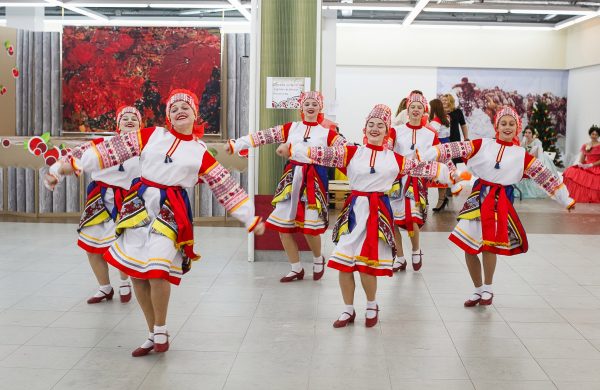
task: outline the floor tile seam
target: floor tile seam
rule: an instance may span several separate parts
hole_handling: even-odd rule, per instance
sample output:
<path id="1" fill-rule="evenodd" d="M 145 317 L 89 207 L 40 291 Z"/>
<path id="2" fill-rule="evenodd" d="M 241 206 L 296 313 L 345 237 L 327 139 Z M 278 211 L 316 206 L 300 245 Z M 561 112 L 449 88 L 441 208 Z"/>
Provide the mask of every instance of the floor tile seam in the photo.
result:
<path id="1" fill-rule="evenodd" d="M 470 374 L 463 359 L 463 358 L 459 352 L 454 340 L 446 324 L 446 322 L 439 310 L 439 308 L 435 300 L 434 300 L 428 285 L 425 280 L 425 286 L 433 302 L 437 312 L 444 327 L 459 359 L 464 370 L 471 385 L 473 389 L 476 389 L 473 379 Z"/>
<path id="2" fill-rule="evenodd" d="M 541 296 L 541 297 L 547 304 L 551 306 L 556 313 L 562 318 L 564 319 L 566 323 L 570 326 L 585 340 L 595 349 L 600 352 L 600 348 L 599 348 L 589 341 L 589 339 L 575 326 L 561 313 L 559 311 L 552 307 L 550 303 L 545 297 Z"/>
<path id="3" fill-rule="evenodd" d="M 501 312 L 497 310 L 499 315 L 505 322 L 513 332 L 526 350 L 529 354 L 531 358 L 544 374 L 548 380 L 552 383 L 554 387 L 558 389 L 557 385 L 549 374 L 540 363 L 529 348 L 528 348 L 526 344 L 523 340 L 514 330 L 508 321 L 504 317 Z M 546 300 L 543 297 L 541 298 Z M 555 312 L 557 311 L 553 309 Z M 561 313 L 556 313 L 559 314 Z"/>
<path id="4" fill-rule="evenodd" d="M 250 327 L 253 321 L 254 321 L 255 315 L 263 295 L 262 292 L 260 298 L 252 314 L 251 320 L 244 332 L 242 339 L 237 348 L 235 352 L 235 356 L 227 372 L 225 380 L 221 389 L 225 389 L 226 386 L 234 366 L 239 356 L 240 350 L 247 336 Z M 208 291 L 212 288 L 218 278 L 225 270 L 230 263 L 234 261 L 234 257 L 244 243 L 243 240 L 238 246 L 236 250 L 229 258 L 224 267 L 222 268 L 214 279 Z"/>

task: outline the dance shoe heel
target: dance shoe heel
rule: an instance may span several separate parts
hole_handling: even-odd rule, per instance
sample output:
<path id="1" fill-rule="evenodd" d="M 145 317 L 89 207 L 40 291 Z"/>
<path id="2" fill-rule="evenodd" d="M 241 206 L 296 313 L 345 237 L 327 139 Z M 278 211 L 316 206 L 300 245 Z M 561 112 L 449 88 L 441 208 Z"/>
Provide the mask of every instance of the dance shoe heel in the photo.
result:
<path id="1" fill-rule="evenodd" d="M 474 293 L 475 296 L 476 294 L 479 298 L 475 300 L 473 300 L 469 299 L 464 302 L 464 307 L 473 307 L 481 303 L 481 295 L 477 293 Z"/>
<path id="2" fill-rule="evenodd" d="M 154 343 L 154 347 L 153 348 L 155 352 L 159 353 L 163 353 L 169 350 L 169 340 L 168 342 L 169 335 L 166 333 L 156 333 L 153 335 L 163 335 L 167 336 L 167 342 L 165 343 Z"/>
<path id="3" fill-rule="evenodd" d="M 484 299 L 482 298 L 479 303 L 480 306 L 486 306 L 491 305 L 493 300 L 494 294 L 490 292 L 485 291 L 482 293 L 486 293 L 486 292 L 492 296 L 488 299 Z"/>
<path id="4" fill-rule="evenodd" d="M 407 267 L 407 261 L 403 261 L 405 262 L 401 264 L 401 265 L 397 267 L 393 267 L 393 272 L 405 271 Z"/>
<path id="5" fill-rule="evenodd" d="M 96 297 L 94 296 L 90 298 L 87 300 L 87 304 L 96 304 L 101 302 L 105 300 L 109 301 L 113 299 L 114 293 L 114 289 L 111 289 L 110 293 L 106 293 L 101 290 L 99 291 L 104 295 L 100 297 Z"/>
<path id="6" fill-rule="evenodd" d="M 131 287 L 128 287 L 129 292 L 126 294 L 121 294 L 121 288 L 119 288 L 120 302 L 122 303 L 126 303 L 130 301 L 132 297 Z"/>
<path id="7" fill-rule="evenodd" d="M 415 271 L 419 271 L 421 269 L 422 265 L 422 259 L 423 255 L 421 250 L 418 254 L 412 254 L 413 259 L 415 255 L 416 256 L 419 256 L 419 261 L 420 262 L 416 263 L 413 261 L 411 261 L 413 270 Z"/>
<path id="8" fill-rule="evenodd" d="M 140 347 L 137 348 L 131 353 L 132 357 L 142 357 L 148 355 L 154 348 L 153 346 L 148 348 Z M 153 340 L 148 339 L 151 341 Z"/>
<path id="9" fill-rule="evenodd" d="M 303 280 L 304 276 L 304 270 L 303 268 L 300 272 L 290 271 L 295 274 L 289 276 L 285 276 L 280 279 L 280 282 L 283 283 L 291 282 L 295 280 Z"/>
<path id="10" fill-rule="evenodd" d="M 350 313 L 345 312 L 341 314 L 347 314 L 351 316 L 347 319 L 345 320 L 337 320 L 333 323 L 333 327 L 336 328 L 346 327 L 349 324 L 354 322 L 356 316 L 356 312 L 354 311 L 352 315 L 350 315 Z"/>
<path id="11" fill-rule="evenodd" d="M 372 327 L 376 325 L 378 321 L 378 314 L 379 310 L 378 305 L 377 306 L 375 309 L 367 308 L 367 311 L 372 310 L 372 311 L 376 311 L 376 315 L 374 318 L 370 318 L 366 317 L 365 320 L 365 326 L 368 328 Z"/>
<path id="12" fill-rule="evenodd" d="M 320 280 L 323 276 L 325 271 L 325 262 L 323 256 L 322 259 L 323 261 L 320 263 L 314 263 L 314 264 L 323 266 L 323 268 L 321 272 L 314 272 L 314 268 L 313 271 L 313 280 L 316 281 Z"/>

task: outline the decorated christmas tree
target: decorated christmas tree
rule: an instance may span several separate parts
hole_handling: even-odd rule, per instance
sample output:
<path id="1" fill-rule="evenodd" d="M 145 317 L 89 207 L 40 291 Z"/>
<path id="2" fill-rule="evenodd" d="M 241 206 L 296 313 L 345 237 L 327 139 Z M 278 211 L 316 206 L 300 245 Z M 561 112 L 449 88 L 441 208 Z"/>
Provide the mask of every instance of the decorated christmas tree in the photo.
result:
<path id="1" fill-rule="evenodd" d="M 531 116 L 528 123 L 536 132 L 539 139 L 542 143 L 544 151 L 557 153 L 554 159 L 554 163 L 558 168 L 563 167 L 560 152 L 556 144 L 557 138 L 557 133 L 551 121 L 549 114 L 548 105 L 540 99 L 534 104 Z"/>

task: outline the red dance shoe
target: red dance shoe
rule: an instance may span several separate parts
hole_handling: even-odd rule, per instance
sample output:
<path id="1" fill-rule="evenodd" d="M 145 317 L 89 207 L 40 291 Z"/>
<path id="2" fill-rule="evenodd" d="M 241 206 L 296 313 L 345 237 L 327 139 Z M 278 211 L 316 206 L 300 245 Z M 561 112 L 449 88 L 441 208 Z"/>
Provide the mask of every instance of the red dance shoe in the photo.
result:
<path id="1" fill-rule="evenodd" d="M 88 299 L 87 302 L 89 304 L 96 304 L 101 302 L 106 299 L 107 301 L 112 300 L 112 299 L 114 295 L 114 289 L 111 289 L 110 293 L 106 293 L 101 290 L 98 290 L 103 294 L 105 295 L 98 297 L 94 296 Z"/>
<path id="2" fill-rule="evenodd" d="M 130 354 L 134 357 L 142 357 L 148 355 L 154 348 L 154 346 L 148 348 L 140 347 L 137 348 Z M 148 339 L 151 341 L 153 340 Z"/>
<path id="3" fill-rule="evenodd" d="M 480 306 L 484 306 L 491 305 L 493 300 L 494 294 L 490 292 L 486 291 L 483 291 L 482 294 L 487 292 L 487 293 L 491 295 L 492 296 L 488 299 L 484 299 L 482 298 L 479 303 Z"/>
<path id="4" fill-rule="evenodd" d="M 291 282 L 295 280 L 302 280 L 304 277 L 304 270 L 303 268 L 300 272 L 290 271 L 294 274 L 290 276 L 285 276 L 280 279 L 280 282 L 283 283 Z"/>
<path id="5" fill-rule="evenodd" d="M 378 305 L 377 306 L 375 309 L 367 308 L 367 311 L 372 310 L 372 311 L 376 311 L 376 315 L 374 318 L 370 318 L 366 317 L 365 320 L 365 326 L 369 328 L 370 327 L 372 327 L 376 325 L 378 321 L 378 314 L 379 310 Z"/>
<path id="6" fill-rule="evenodd" d="M 475 300 L 469 299 L 464 302 L 464 307 L 473 307 L 480 303 L 481 301 L 481 296 L 479 293 L 475 293 L 472 295 L 477 295 L 479 298 Z"/>
<path id="7" fill-rule="evenodd" d="M 333 323 L 333 327 L 336 328 L 342 328 L 349 324 L 350 324 L 354 323 L 354 319 L 356 318 L 356 310 L 351 314 L 346 311 L 341 314 L 348 314 L 350 317 L 344 320 L 337 320 Z"/>
<path id="8" fill-rule="evenodd" d="M 154 343 L 154 348 L 153 346 L 154 351 L 158 353 L 162 353 L 168 351 L 169 347 L 169 340 L 168 342 L 169 335 L 166 333 L 156 333 L 153 335 L 163 335 L 167 336 L 167 342 L 165 343 Z"/>
<path id="9" fill-rule="evenodd" d="M 422 251 L 418 251 L 420 252 L 417 254 L 412 254 L 412 257 L 417 256 L 419 256 L 419 262 L 417 263 L 413 263 L 415 262 L 411 261 L 413 270 L 415 271 L 419 271 L 421 269 L 422 265 L 422 258 L 423 256 Z"/>
<path id="10" fill-rule="evenodd" d="M 320 263 L 314 263 L 314 264 L 323 266 L 323 268 L 321 272 L 314 272 L 314 268 L 313 271 L 313 280 L 316 281 L 320 280 L 323 276 L 325 271 L 325 260 L 323 256 L 321 256 L 322 262 Z"/>
<path id="11" fill-rule="evenodd" d="M 132 296 L 131 287 L 132 286 L 121 286 L 120 288 L 119 286 L 119 291 L 120 299 L 121 303 L 126 303 L 130 301 Z M 122 290 L 121 289 L 125 287 L 127 287 L 127 288 L 129 292 L 126 294 L 122 294 Z"/>
<path id="12" fill-rule="evenodd" d="M 349 323 L 353 323 L 355 319 L 356 315 L 356 311 L 354 311 L 353 314 L 351 314 L 347 312 L 341 313 L 351 315 L 350 316 L 348 319 L 344 320 L 337 320 L 333 323 L 333 327 L 336 328 L 346 327 Z"/>
<path id="13" fill-rule="evenodd" d="M 394 267 L 393 268 L 393 272 L 405 271 L 407 266 L 407 261 L 405 260 L 400 266 Z"/>

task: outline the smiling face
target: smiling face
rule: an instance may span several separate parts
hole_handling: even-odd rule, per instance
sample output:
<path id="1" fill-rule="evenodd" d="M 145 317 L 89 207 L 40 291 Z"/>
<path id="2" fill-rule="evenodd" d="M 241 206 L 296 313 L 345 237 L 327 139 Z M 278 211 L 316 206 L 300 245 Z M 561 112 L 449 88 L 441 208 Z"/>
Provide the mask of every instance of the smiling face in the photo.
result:
<path id="1" fill-rule="evenodd" d="M 531 130 L 532 129 L 526 129 L 523 134 L 524 134 L 524 136 L 527 140 L 531 140 L 533 138 L 533 134 Z"/>
<path id="2" fill-rule="evenodd" d="M 597 143 L 600 137 L 599 131 L 595 130 L 591 132 L 590 137 L 592 141 L 592 142 Z"/>
<path id="3" fill-rule="evenodd" d="M 387 134 L 387 129 L 386 125 L 382 119 L 376 118 L 370 118 L 367 122 L 365 129 L 365 135 L 369 144 L 376 145 L 382 145 L 384 139 Z"/>
<path id="4" fill-rule="evenodd" d="M 315 122 L 320 111 L 320 106 L 317 100 L 313 99 L 305 99 L 302 105 L 302 112 L 306 121 L 309 122 Z"/>
<path id="5" fill-rule="evenodd" d="M 125 113 L 120 119 L 118 125 L 120 132 L 125 133 L 131 132 L 139 130 L 141 125 L 136 115 L 132 113 Z"/>
<path id="6" fill-rule="evenodd" d="M 168 113 L 170 122 L 177 131 L 186 131 L 192 129 L 196 118 L 193 110 L 191 106 L 187 103 L 183 101 L 179 101 L 172 104 Z"/>
<path id="7" fill-rule="evenodd" d="M 416 123 L 420 123 L 422 116 L 423 118 L 424 110 L 424 105 L 419 102 L 413 102 L 408 106 L 408 110 L 409 120 L 412 122 Z"/>
<path id="8" fill-rule="evenodd" d="M 515 118 L 510 115 L 504 115 L 499 119 L 497 133 L 498 131 L 498 139 L 505 142 L 512 142 L 516 135 L 517 131 L 517 122 Z"/>
<path id="9" fill-rule="evenodd" d="M 442 96 L 440 99 L 441 101 L 445 112 L 449 112 L 450 110 L 448 98 L 446 96 Z"/>

